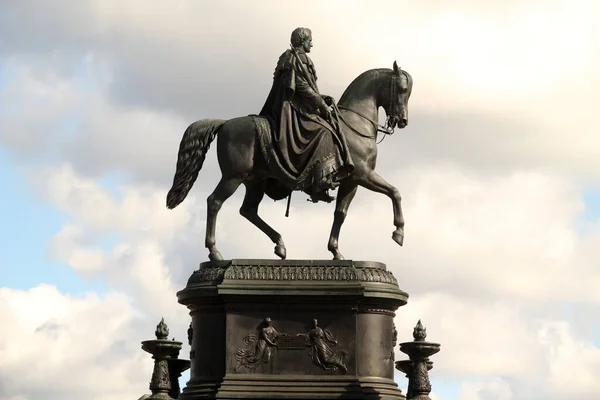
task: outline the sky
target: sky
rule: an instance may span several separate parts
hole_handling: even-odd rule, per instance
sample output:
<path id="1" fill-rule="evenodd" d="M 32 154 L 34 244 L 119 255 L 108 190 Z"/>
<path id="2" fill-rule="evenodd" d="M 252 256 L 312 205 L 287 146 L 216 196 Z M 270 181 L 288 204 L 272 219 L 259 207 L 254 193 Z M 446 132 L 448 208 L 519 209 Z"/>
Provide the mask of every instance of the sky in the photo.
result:
<path id="1" fill-rule="evenodd" d="M 401 0 L 279 2 L 221 1 L 66 0 L 50 2 L 0 0 L 0 389 L 0 400 L 47 400 L 84 397 L 94 400 L 137 398 L 147 392 L 153 360 L 139 348 L 142 340 L 151 339 L 156 325 L 163 316 L 175 338 L 184 342 L 190 317 L 174 296 L 207 253 L 204 247 L 205 200 L 220 177 L 213 147 L 189 197 L 176 210 L 165 209 L 165 195 L 171 185 L 180 138 L 188 124 L 202 118 L 232 118 L 259 112 L 268 93 L 278 56 L 288 47 L 291 30 L 302 25 L 313 30 L 312 53 L 322 93 L 338 98 L 354 78 L 370 68 L 391 68 L 394 61 L 414 77 L 408 125 L 380 144 L 377 171 L 401 191 L 406 222 L 404 247 L 392 242 L 393 220 L 389 199 L 360 188 L 342 230 L 340 249 L 347 259 L 384 261 L 411 298 L 395 317 L 400 342 L 412 339 L 412 329 L 419 318 L 427 328 L 428 339 L 442 344 L 430 373 L 434 400 L 556 400 L 568 397 L 593 400 L 600 398 L 600 264 L 600 124 L 596 116 L 600 100 L 600 4 L 592 0 L 477 1 Z M 264 202 L 259 213 L 283 235 L 291 259 L 328 259 L 327 243 L 334 205 L 309 203 L 300 195 L 293 197 L 290 218 L 284 218 L 285 202 Z M 225 258 L 273 258 L 271 241 L 237 213 L 244 193 L 242 189 L 226 202 L 218 218 L 217 241 Z M 395 376 L 401 388 L 407 388 L 403 374 Z"/>

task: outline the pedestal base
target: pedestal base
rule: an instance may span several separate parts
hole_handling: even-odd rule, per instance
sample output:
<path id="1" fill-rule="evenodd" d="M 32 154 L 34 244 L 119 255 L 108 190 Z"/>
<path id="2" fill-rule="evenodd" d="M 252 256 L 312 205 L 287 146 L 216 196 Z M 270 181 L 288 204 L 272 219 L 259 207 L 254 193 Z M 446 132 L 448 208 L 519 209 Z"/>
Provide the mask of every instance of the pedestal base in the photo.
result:
<path id="1" fill-rule="evenodd" d="M 399 289 L 395 278 L 381 263 L 352 261 L 308 261 L 232 260 L 219 262 L 205 263 L 191 276 L 185 289 L 178 293 L 178 301 L 190 309 L 193 332 L 192 339 L 191 378 L 180 396 L 181 400 L 207 399 L 405 399 L 394 381 L 394 312 L 406 302 L 408 295 Z"/>

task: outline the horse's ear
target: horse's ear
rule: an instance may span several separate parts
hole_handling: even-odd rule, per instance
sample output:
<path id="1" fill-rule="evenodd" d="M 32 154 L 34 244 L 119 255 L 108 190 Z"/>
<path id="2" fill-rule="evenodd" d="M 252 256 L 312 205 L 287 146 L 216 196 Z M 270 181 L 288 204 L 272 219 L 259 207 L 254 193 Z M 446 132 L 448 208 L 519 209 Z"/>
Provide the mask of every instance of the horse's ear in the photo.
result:
<path id="1" fill-rule="evenodd" d="M 396 75 L 400 76 L 401 73 L 396 61 L 394 61 L 393 66 L 393 70 Z"/>

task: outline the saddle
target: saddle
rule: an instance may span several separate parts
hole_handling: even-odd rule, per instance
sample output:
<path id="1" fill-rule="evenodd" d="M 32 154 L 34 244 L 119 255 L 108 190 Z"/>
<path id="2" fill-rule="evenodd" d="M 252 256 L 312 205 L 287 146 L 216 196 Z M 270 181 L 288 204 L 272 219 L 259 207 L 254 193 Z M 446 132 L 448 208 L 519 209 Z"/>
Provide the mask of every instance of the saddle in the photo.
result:
<path id="1" fill-rule="evenodd" d="M 269 167 L 274 171 L 276 175 L 284 175 L 281 166 L 278 162 L 273 146 L 273 122 L 269 117 L 254 115 L 250 115 L 254 123 L 256 135 L 263 159 L 264 159 Z M 276 201 L 285 199 L 290 195 L 293 190 L 291 185 L 287 185 L 277 178 L 266 178 L 265 194 L 270 198 Z"/>

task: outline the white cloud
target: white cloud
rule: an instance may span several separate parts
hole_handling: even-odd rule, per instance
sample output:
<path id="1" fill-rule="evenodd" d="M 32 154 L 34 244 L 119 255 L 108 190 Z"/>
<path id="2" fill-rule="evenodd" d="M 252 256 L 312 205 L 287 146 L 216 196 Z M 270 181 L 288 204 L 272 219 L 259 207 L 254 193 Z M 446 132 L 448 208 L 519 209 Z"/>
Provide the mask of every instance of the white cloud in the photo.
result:
<path id="1" fill-rule="evenodd" d="M 600 364 L 600 350 L 592 344 L 590 340 L 575 332 L 578 322 L 564 319 L 542 319 L 529 312 L 516 301 L 463 300 L 458 294 L 450 295 L 429 293 L 413 299 L 398 314 L 399 342 L 412 341 L 410 329 L 420 317 L 427 328 L 429 341 L 441 343 L 441 351 L 432 357 L 434 368 L 430 374 L 434 390 L 437 376 L 462 381 L 459 400 L 498 399 L 522 400 L 534 398 L 560 399 L 570 395 L 593 400 L 600 392 L 600 388 L 594 374 Z M 397 351 L 396 359 L 406 359 L 405 355 Z"/>
<path id="2" fill-rule="evenodd" d="M 139 350 L 139 341 L 151 338 L 151 326 L 146 329 L 146 337 L 141 336 L 140 322 L 146 322 L 136 317 L 129 298 L 122 294 L 113 292 L 101 297 L 91 293 L 80 296 L 63 295 L 53 286 L 42 284 L 26 291 L 0 288 L 0 297 L 0 357 L 1 361 L 0 378 L 3 384 L 2 397 L 32 400 L 85 396 L 96 399 L 111 400 L 138 395 L 145 388 L 138 383 L 147 380 L 152 368 L 151 357 Z"/>
<path id="3" fill-rule="evenodd" d="M 410 299 L 409 304 L 399 311 L 397 316 L 400 342 L 412 341 L 412 329 L 419 318 L 426 327 L 428 334 L 427 340 L 441 344 L 441 351 L 433 357 L 435 375 L 461 376 L 467 379 L 479 376 L 499 376 L 506 375 L 525 378 L 544 372 L 545 360 L 540 359 L 541 349 L 535 334 L 536 325 L 527 320 L 529 313 L 514 309 L 510 304 L 503 304 L 498 301 L 485 299 L 465 300 L 456 295 L 436 293 L 426 293 Z M 404 354 L 398 352 L 397 359 L 406 358 Z"/>
<path id="4" fill-rule="evenodd" d="M 580 398 L 592 398 L 600 394 L 600 383 L 595 372 L 600 368 L 600 349 L 588 341 L 575 338 L 574 327 L 566 321 L 548 321 L 538 330 L 538 340 L 548 348 L 548 353 L 545 359 L 550 371 L 546 384 L 549 392 L 555 393 L 557 398 L 562 394 L 562 398 L 580 392 Z"/>
<path id="5" fill-rule="evenodd" d="M 315 38 L 314 57 L 323 91 L 337 96 L 360 72 L 373 67 L 390 67 L 394 58 L 412 74 L 416 82 L 410 105 L 412 118 L 405 139 L 388 144 L 398 150 L 407 147 L 408 154 L 420 154 L 420 159 L 443 158 L 478 168 L 544 165 L 597 180 L 598 128 L 594 104 L 598 103 L 600 56 L 592 38 L 600 36 L 594 19 L 599 5 L 589 2 L 556 2 L 539 8 L 515 2 L 480 5 L 472 1 L 450 8 L 436 3 L 380 2 L 381 8 L 362 3 L 314 3 L 312 7 L 280 8 L 277 2 L 213 4 L 182 2 L 140 7 L 134 0 L 126 5 L 102 1 L 74 9 L 57 9 L 56 14 L 80 12 L 77 24 L 63 23 L 65 32 L 55 44 L 56 51 L 77 50 L 79 70 L 72 67 L 71 77 L 83 74 L 94 90 L 81 87 L 81 75 L 70 82 L 55 64 L 56 52 L 37 58 L 14 56 L 9 58 L 12 68 L 25 68 L 26 73 L 16 73 L 15 83 L 2 101 L 20 104 L 44 98 L 55 107 L 31 108 L 35 113 L 18 113 L 18 119 L 5 115 L 5 140 L 13 146 L 36 147 L 36 142 L 53 150 L 75 162 L 78 169 L 98 176 L 113 168 L 150 180 L 166 182 L 183 129 L 195 119 L 209 117 L 228 118 L 257 111 L 267 95 L 276 57 L 288 44 L 290 31 L 297 25 L 312 26 Z M 80 119 L 79 134 L 65 143 L 54 143 L 36 122 L 44 119 L 53 121 L 76 109 Z M 323 15 L 335 15 L 347 22 L 341 26 L 334 25 Z M 72 40 L 73 29 L 82 31 L 83 44 Z M 437 122 L 436 127 L 427 127 L 426 118 Z M 439 120 L 441 116 L 457 117 L 450 121 Z"/>
<path id="6" fill-rule="evenodd" d="M 501 379 L 493 379 L 486 382 L 466 382 L 461 385 L 461 391 L 459 395 L 459 400 L 482 400 L 486 399 L 503 400 L 509 400 L 514 399 L 516 394 L 512 391 L 508 383 Z M 539 395 L 542 396 L 541 392 Z"/>

